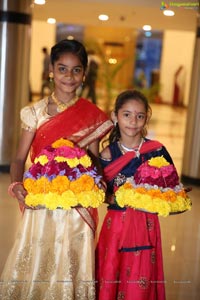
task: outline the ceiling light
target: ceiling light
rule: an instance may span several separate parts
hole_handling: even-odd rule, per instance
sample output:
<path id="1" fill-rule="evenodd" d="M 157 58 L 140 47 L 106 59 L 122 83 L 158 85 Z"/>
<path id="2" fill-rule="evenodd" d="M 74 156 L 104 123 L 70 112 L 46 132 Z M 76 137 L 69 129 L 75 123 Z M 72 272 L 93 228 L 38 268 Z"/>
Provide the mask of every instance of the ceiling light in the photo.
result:
<path id="1" fill-rule="evenodd" d="M 108 64 L 117 64 L 117 59 L 115 58 L 109 58 L 108 62 L 110 63 Z"/>
<path id="2" fill-rule="evenodd" d="M 44 5 L 46 1 L 44 0 L 34 0 L 34 3 L 40 5 Z"/>
<path id="3" fill-rule="evenodd" d="M 153 28 L 149 25 L 144 25 L 143 28 L 144 31 L 149 31 Z"/>
<path id="4" fill-rule="evenodd" d="M 47 21 L 47 23 L 51 24 L 55 24 L 56 23 L 56 19 L 54 18 L 48 18 Z"/>
<path id="5" fill-rule="evenodd" d="M 71 35 L 68 35 L 67 38 L 69 40 L 73 40 L 75 38 Z"/>
<path id="6" fill-rule="evenodd" d="M 146 37 L 151 37 L 152 36 L 152 32 L 150 31 L 146 31 L 145 34 Z"/>
<path id="7" fill-rule="evenodd" d="M 163 13 L 165 16 L 174 16 L 175 15 L 174 11 L 170 10 L 164 10 Z"/>
<path id="8" fill-rule="evenodd" d="M 103 21 L 107 21 L 109 18 L 109 16 L 104 14 L 100 14 L 102 15 L 99 15 L 98 19 L 99 17 L 99 20 Z"/>

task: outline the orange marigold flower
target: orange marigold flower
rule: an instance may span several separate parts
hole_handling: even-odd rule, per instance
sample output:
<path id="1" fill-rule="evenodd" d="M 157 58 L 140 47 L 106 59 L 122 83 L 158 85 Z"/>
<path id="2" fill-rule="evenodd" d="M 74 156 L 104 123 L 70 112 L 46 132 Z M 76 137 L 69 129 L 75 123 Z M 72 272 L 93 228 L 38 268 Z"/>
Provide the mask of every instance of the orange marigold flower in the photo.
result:
<path id="1" fill-rule="evenodd" d="M 26 189 L 28 193 L 34 193 L 35 185 L 36 181 L 35 180 L 31 178 L 27 178 L 26 180 L 25 178 L 23 185 L 24 183 L 24 188 Z"/>
<path id="2" fill-rule="evenodd" d="M 177 193 L 177 194 L 182 197 L 185 198 L 187 198 L 187 193 L 183 190 L 182 190 Z"/>
<path id="3" fill-rule="evenodd" d="M 142 194 L 146 194 L 147 193 L 146 189 L 142 187 L 139 187 L 135 189 L 136 191 L 137 192 Z"/>
<path id="4" fill-rule="evenodd" d="M 156 190 L 152 189 L 153 190 L 149 190 L 148 193 L 152 198 L 160 198 L 162 194 L 160 190 Z"/>
<path id="5" fill-rule="evenodd" d="M 173 191 L 166 191 L 163 195 L 162 199 L 166 201 L 175 202 L 177 198 L 177 197 L 176 193 Z"/>
<path id="6" fill-rule="evenodd" d="M 69 189 L 70 182 L 68 178 L 65 176 L 58 176 L 52 180 L 50 189 L 52 190 L 50 191 L 56 193 L 61 194 L 67 190 Z"/>
<path id="7" fill-rule="evenodd" d="M 54 148 L 58 148 L 64 146 L 70 147 L 73 148 L 74 146 L 73 142 L 70 141 L 66 139 L 60 138 L 60 139 L 56 141 L 53 143 L 52 142 L 52 147 Z"/>
<path id="8" fill-rule="evenodd" d="M 132 187 L 131 183 L 127 182 L 123 185 L 124 190 L 125 189 L 132 189 Z"/>
<path id="9" fill-rule="evenodd" d="M 39 178 L 35 183 L 35 192 L 34 192 L 35 194 L 44 193 L 48 193 L 50 190 L 50 183 L 48 179 L 45 177 L 43 176 Z"/>
<path id="10" fill-rule="evenodd" d="M 79 193 L 83 191 L 91 191 L 94 187 L 94 179 L 86 174 L 82 175 L 81 177 L 74 181 L 70 182 L 70 190 L 72 190 L 75 194 Z"/>

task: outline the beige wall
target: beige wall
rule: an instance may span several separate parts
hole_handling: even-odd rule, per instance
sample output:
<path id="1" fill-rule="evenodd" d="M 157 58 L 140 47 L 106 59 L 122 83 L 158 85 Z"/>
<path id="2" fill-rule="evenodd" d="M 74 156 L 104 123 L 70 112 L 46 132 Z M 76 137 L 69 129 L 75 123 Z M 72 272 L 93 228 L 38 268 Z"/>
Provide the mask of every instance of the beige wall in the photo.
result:
<path id="1" fill-rule="evenodd" d="M 178 68 L 182 65 L 183 67 L 183 71 L 181 81 L 185 83 L 183 83 L 183 89 L 184 95 L 183 99 L 183 104 L 187 106 L 189 99 L 189 93 L 192 67 L 194 51 L 195 39 L 195 32 L 189 31 L 182 31 L 168 30 L 164 32 L 163 43 L 163 47 L 161 61 L 161 74 L 160 78 L 161 84 L 161 96 L 163 101 L 168 103 L 172 103 L 174 87 L 174 75 Z"/>
<path id="2" fill-rule="evenodd" d="M 189 92 L 195 40 L 195 32 L 189 31 L 181 31 L 167 30 L 164 33 L 160 72 L 161 90 L 160 94 L 164 102 L 172 103 L 174 83 L 174 74 L 180 65 L 184 66 L 185 77 L 184 98 L 184 104 L 187 105 L 189 101 Z M 116 93 L 121 90 L 127 88 L 132 87 L 132 82 L 134 66 L 135 47 L 136 39 L 136 31 L 132 29 L 122 28 L 113 28 L 98 26 L 89 26 L 85 28 L 84 38 L 87 43 L 94 40 L 102 46 L 106 58 L 115 57 L 120 61 L 128 57 L 128 61 L 118 73 L 112 83 Z M 46 47 L 50 49 L 55 42 L 55 35 L 56 29 L 55 25 L 51 25 L 41 21 L 33 21 L 32 28 L 31 58 L 30 75 L 31 88 L 34 94 L 40 92 L 42 68 L 42 62 L 43 56 L 41 51 L 42 47 Z M 123 47 L 109 46 L 105 46 L 104 42 L 115 42 L 123 44 Z M 102 92 L 102 82 L 99 80 L 98 85 L 100 92 Z M 115 98 L 116 94 L 112 97 Z"/>
<path id="3" fill-rule="evenodd" d="M 39 93 L 41 88 L 42 65 L 43 57 L 42 50 L 40 50 L 44 47 L 47 47 L 50 53 L 50 49 L 55 42 L 55 32 L 56 28 L 55 25 L 47 24 L 46 22 L 40 21 L 33 21 L 32 24 L 32 32 L 31 49 L 30 70 L 30 77 L 31 89 L 33 93 Z"/>

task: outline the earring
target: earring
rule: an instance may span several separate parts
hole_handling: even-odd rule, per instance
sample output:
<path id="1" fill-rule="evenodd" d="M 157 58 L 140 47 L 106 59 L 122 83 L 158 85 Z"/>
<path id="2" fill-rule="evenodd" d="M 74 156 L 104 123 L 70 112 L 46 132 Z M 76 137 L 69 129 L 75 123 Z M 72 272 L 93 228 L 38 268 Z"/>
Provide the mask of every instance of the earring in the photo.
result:
<path id="1" fill-rule="evenodd" d="M 76 89 L 76 96 L 80 96 L 82 93 L 84 82 L 82 82 L 80 86 Z"/>
<path id="2" fill-rule="evenodd" d="M 52 82 L 53 82 L 54 77 L 53 72 L 50 72 L 49 75 L 49 81 Z"/>
<path id="3" fill-rule="evenodd" d="M 115 128 L 116 127 L 118 123 L 115 119 L 114 124 Z"/>

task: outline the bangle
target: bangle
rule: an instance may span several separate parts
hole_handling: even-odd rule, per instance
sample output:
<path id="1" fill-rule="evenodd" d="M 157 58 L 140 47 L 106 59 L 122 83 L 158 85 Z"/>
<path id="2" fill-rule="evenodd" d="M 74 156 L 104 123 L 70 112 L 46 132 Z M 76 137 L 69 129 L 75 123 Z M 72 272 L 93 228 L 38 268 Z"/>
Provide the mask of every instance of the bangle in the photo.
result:
<path id="1" fill-rule="evenodd" d="M 17 185 L 23 185 L 23 183 L 21 182 L 14 182 L 10 184 L 8 188 L 8 195 L 15 198 L 16 197 L 13 191 L 13 188 Z"/>

